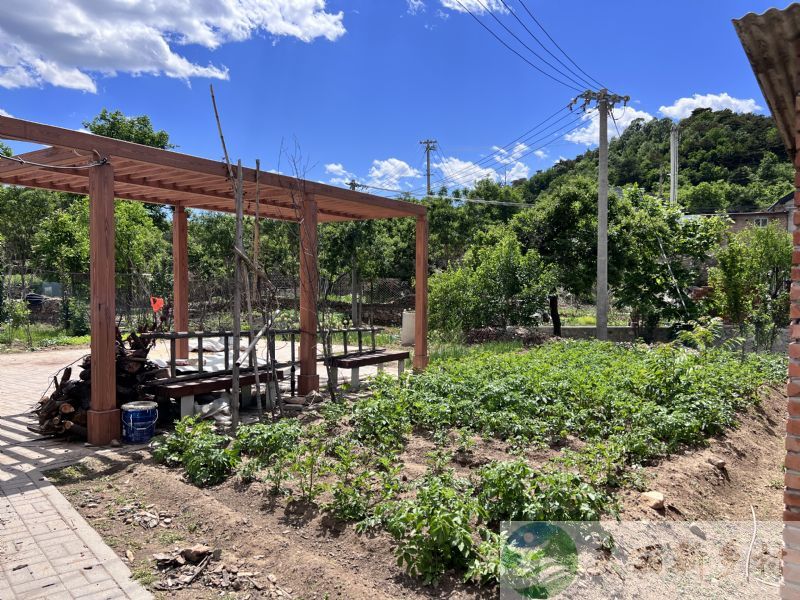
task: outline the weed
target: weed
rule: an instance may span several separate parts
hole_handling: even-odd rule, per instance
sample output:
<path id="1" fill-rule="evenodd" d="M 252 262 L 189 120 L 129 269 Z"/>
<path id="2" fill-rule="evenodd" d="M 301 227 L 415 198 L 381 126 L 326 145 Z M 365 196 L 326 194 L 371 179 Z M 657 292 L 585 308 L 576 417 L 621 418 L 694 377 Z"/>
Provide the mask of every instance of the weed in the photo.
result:
<path id="1" fill-rule="evenodd" d="M 131 570 L 131 577 L 144 586 L 148 586 L 156 582 L 158 578 L 157 574 L 153 572 L 150 566 L 146 563 L 142 563 Z"/>
<path id="2" fill-rule="evenodd" d="M 184 539 L 180 533 L 173 531 L 165 531 L 159 533 L 157 537 L 159 542 L 163 545 L 171 545 L 175 543 Z"/>

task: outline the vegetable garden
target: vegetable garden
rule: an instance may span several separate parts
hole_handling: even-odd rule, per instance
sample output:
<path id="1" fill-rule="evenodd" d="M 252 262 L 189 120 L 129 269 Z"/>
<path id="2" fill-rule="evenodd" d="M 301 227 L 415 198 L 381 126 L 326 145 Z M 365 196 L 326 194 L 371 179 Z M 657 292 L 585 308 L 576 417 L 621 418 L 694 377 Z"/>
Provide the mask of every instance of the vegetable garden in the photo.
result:
<path id="1" fill-rule="evenodd" d="M 507 561 L 509 548 L 498 524 L 505 520 L 592 520 L 614 517 L 621 489 L 646 489 L 642 467 L 681 449 L 696 446 L 736 425 L 738 412 L 758 403 L 761 387 L 785 378 L 785 359 L 770 354 L 743 354 L 702 344 L 702 338 L 687 336 L 696 349 L 680 343 L 656 346 L 569 341 L 551 342 L 526 350 L 476 347 L 454 358 L 437 360 L 426 372 L 397 381 L 384 376 L 373 380 L 369 394 L 326 403 L 297 419 L 240 426 L 234 438 L 216 433 L 211 423 L 185 419 L 155 446 L 156 460 L 184 470 L 187 479 L 199 486 L 213 486 L 233 477 L 245 484 L 261 482 L 267 495 L 296 512 L 321 509 L 337 522 L 351 523 L 359 533 L 390 536 L 398 565 L 427 584 L 450 572 L 475 583 L 492 583 L 510 570 L 535 569 L 530 561 Z M 421 454 L 424 467 L 411 468 Z"/>

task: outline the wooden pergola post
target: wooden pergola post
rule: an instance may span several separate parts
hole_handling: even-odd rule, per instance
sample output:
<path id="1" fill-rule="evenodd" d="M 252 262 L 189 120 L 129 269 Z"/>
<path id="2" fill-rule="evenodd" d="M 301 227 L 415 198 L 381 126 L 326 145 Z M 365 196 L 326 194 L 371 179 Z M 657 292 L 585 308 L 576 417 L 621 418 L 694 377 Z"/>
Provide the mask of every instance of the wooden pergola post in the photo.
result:
<path id="1" fill-rule="evenodd" d="M 416 251 L 415 260 L 416 264 L 415 307 L 415 337 L 413 365 L 415 370 L 424 370 L 428 364 L 428 348 L 427 344 L 428 322 L 427 310 L 428 306 L 428 216 L 424 214 L 417 217 L 416 222 Z"/>
<path id="2" fill-rule="evenodd" d="M 319 376 L 317 372 L 317 313 L 319 286 L 318 263 L 318 213 L 316 200 L 314 194 L 303 194 L 301 209 L 300 236 L 300 372 L 298 379 L 299 394 L 304 395 L 312 391 L 319 390 Z"/>
<path id="3" fill-rule="evenodd" d="M 120 440 L 121 434 L 120 411 L 117 407 L 115 364 L 115 230 L 114 207 L 114 169 L 109 162 L 92 168 L 88 180 L 90 212 L 90 312 L 91 334 L 91 397 L 87 420 L 88 442 L 95 445 L 107 445 L 113 440 Z"/>
<path id="4" fill-rule="evenodd" d="M 173 217 L 173 311 L 174 319 L 173 330 L 180 332 L 188 331 L 189 327 L 188 296 L 188 214 L 185 208 L 181 206 L 176 206 Z M 176 359 L 188 359 L 189 352 L 188 339 L 179 339 L 176 343 Z"/>

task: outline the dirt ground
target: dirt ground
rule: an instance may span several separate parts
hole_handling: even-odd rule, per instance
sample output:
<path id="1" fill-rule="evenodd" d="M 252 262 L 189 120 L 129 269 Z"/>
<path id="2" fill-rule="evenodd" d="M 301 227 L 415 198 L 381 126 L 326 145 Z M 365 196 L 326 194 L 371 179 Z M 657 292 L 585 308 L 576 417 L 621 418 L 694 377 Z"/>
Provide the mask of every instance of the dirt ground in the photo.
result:
<path id="1" fill-rule="evenodd" d="M 665 511 L 658 513 L 643 505 L 637 492 L 627 490 L 621 494 L 622 506 L 621 519 L 709 520 L 722 519 L 752 519 L 751 504 L 758 520 L 782 520 L 783 504 L 783 474 L 785 421 L 787 417 L 786 399 L 781 390 L 766 388 L 762 403 L 740 416 L 740 426 L 723 437 L 710 440 L 708 447 L 672 457 L 654 466 L 645 468 L 647 488 L 662 492 L 665 497 Z M 724 469 L 718 469 L 708 459 L 722 459 L 725 463 Z"/>
<path id="2" fill-rule="evenodd" d="M 199 489 L 182 481 L 178 471 L 155 465 L 145 451 L 127 465 L 102 463 L 93 458 L 49 476 L 105 540 L 130 565 L 135 577 L 161 598 L 191 599 L 292 597 L 313 599 L 446 598 L 497 597 L 497 588 L 480 588 L 446 577 L 435 587 L 425 586 L 405 576 L 395 564 L 390 537 L 384 534 L 357 535 L 352 525 L 339 524 L 315 508 L 299 508 L 268 494 L 265 484 L 243 485 L 235 479 L 211 489 Z M 776 390 L 769 390 L 761 405 L 743 415 L 740 427 L 721 438 L 711 440 L 707 448 L 688 452 L 644 469 L 644 487 L 664 493 L 665 507 L 661 512 L 645 506 L 637 490 L 621 491 L 621 520 L 661 524 L 719 520 L 744 522 L 742 531 L 720 535 L 748 542 L 752 504 L 759 520 L 780 522 L 782 510 L 783 425 L 785 418 L 785 397 Z M 164 578 L 154 571 L 152 555 L 199 543 L 221 550 L 221 554 L 190 587 L 180 590 L 159 591 L 152 586 Z M 565 597 L 596 598 L 619 597 L 666 598 L 658 580 L 641 577 L 621 595 L 604 584 L 613 582 L 618 589 L 621 579 L 608 559 L 581 567 L 595 577 L 595 583 L 571 588 Z M 413 437 L 404 452 L 405 471 L 412 479 L 424 470 L 425 454 L 434 448 L 432 441 Z M 463 475 L 487 460 L 505 456 L 505 446 L 500 442 L 481 443 L 474 454 L 482 459 L 462 462 L 455 467 Z M 734 587 L 740 597 L 776 597 L 774 586 L 752 582 L 749 587 Z M 222 568 L 232 574 L 243 573 L 239 589 L 208 585 Z M 647 545 L 634 566 L 637 575 L 646 572 L 657 551 Z M 683 598 L 719 597 L 716 587 L 703 591 L 680 592 Z M 158 516 L 152 528 L 130 517 L 142 513 Z M 765 543 L 755 551 L 773 563 L 778 559 Z M 725 460 L 724 470 L 712 465 L 708 458 Z M 682 581 L 672 582 L 677 594 Z M 546 457 L 528 456 L 535 462 Z"/>

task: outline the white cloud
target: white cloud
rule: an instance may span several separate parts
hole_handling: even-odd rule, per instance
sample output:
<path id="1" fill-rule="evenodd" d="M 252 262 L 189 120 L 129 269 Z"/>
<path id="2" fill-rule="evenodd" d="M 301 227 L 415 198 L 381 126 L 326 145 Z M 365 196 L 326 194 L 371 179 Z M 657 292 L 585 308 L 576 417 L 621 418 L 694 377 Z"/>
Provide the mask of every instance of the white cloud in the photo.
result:
<path id="1" fill-rule="evenodd" d="M 625 131 L 632 122 L 637 119 L 651 120 L 655 117 L 646 112 L 629 107 L 615 109 L 613 113 L 613 118 L 608 118 L 608 131 L 609 139 L 616 137 Z M 586 126 L 577 129 L 564 136 L 566 140 L 572 142 L 589 146 L 594 145 L 599 143 L 599 114 L 596 110 L 583 115 L 583 120 L 588 122 Z"/>
<path id="2" fill-rule="evenodd" d="M 391 158 L 384 160 L 374 160 L 369 171 L 367 185 L 393 189 L 398 188 L 402 179 L 411 178 L 419 178 L 421 175 L 420 171 L 412 167 L 406 162 L 396 158 Z"/>
<path id="3" fill-rule="evenodd" d="M 12 115 L 6 111 L 2 109 L 0 109 L 0 116 L 11 117 L 12 117 Z"/>
<path id="4" fill-rule="evenodd" d="M 347 185 L 348 183 L 356 178 L 354 174 L 346 170 L 341 163 L 331 163 L 325 165 L 325 171 L 332 176 L 329 183 L 344 185 Z"/>
<path id="5" fill-rule="evenodd" d="M 510 182 L 519 179 L 528 177 L 530 173 L 530 168 L 522 162 L 516 162 L 512 168 L 505 173 L 506 180 Z"/>
<path id="6" fill-rule="evenodd" d="M 261 33 L 279 37 L 294 37 L 308 43 L 319 37 L 334 41 L 345 33 L 342 12 L 333 13 L 325 11 L 325 0 L 213 0 L 177 2 L 172 0 L 3 0 L 0 16 L 0 87 L 13 88 L 40 86 L 46 84 L 92 92 L 97 92 L 95 75 L 113 75 L 119 72 L 159 75 L 188 80 L 193 77 L 228 79 L 227 67 L 193 62 L 175 51 L 175 47 L 193 45 L 212 50 L 226 43 L 246 40 Z"/>
<path id="7" fill-rule="evenodd" d="M 501 0 L 460 0 L 460 2 L 456 0 L 440 0 L 442 6 L 455 11 L 465 13 L 469 10 L 471 13 L 482 14 L 488 11 L 503 13 L 509 12 Z"/>
<path id="8" fill-rule="evenodd" d="M 677 99 L 672 105 L 666 106 L 662 106 L 658 109 L 664 116 L 674 119 L 682 119 L 691 115 L 692 111 L 698 108 L 710 108 L 714 110 L 718 110 L 729 109 L 738 113 L 751 113 L 762 109 L 754 99 L 741 99 L 733 97 L 724 92 L 720 94 L 709 94 L 703 95 L 695 93 L 692 97 L 685 97 Z"/>
<path id="9" fill-rule="evenodd" d="M 530 148 L 526 144 L 519 142 L 510 150 L 505 149 L 497 146 L 493 146 L 492 149 L 496 154 L 495 160 L 502 164 L 510 164 L 515 162 Z"/>
<path id="10" fill-rule="evenodd" d="M 490 167 L 482 166 L 470 161 L 466 161 L 453 157 L 442 157 L 441 161 L 433 164 L 434 167 L 442 171 L 450 187 L 470 187 L 474 186 L 475 182 L 485 179 L 498 180 L 498 174 L 496 170 Z"/>
<path id="11" fill-rule="evenodd" d="M 539 149 L 533 152 L 533 153 L 537 158 L 542 159 L 546 158 L 548 155 L 546 151 Z"/>
<path id="12" fill-rule="evenodd" d="M 424 0 L 407 0 L 407 7 L 408 13 L 412 14 L 416 14 L 425 10 L 425 5 Z"/>
<path id="13" fill-rule="evenodd" d="M 412 167 L 406 162 L 396 158 L 389 158 L 384 160 L 374 160 L 366 178 L 360 178 L 354 173 L 346 169 L 342 163 L 330 163 L 325 165 L 325 172 L 332 176 L 329 183 L 345 186 L 354 180 L 361 182 L 366 181 L 366 185 L 390 189 L 398 189 L 402 183 L 408 185 L 403 179 L 415 179 L 421 176 L 420 171 Z"/>

